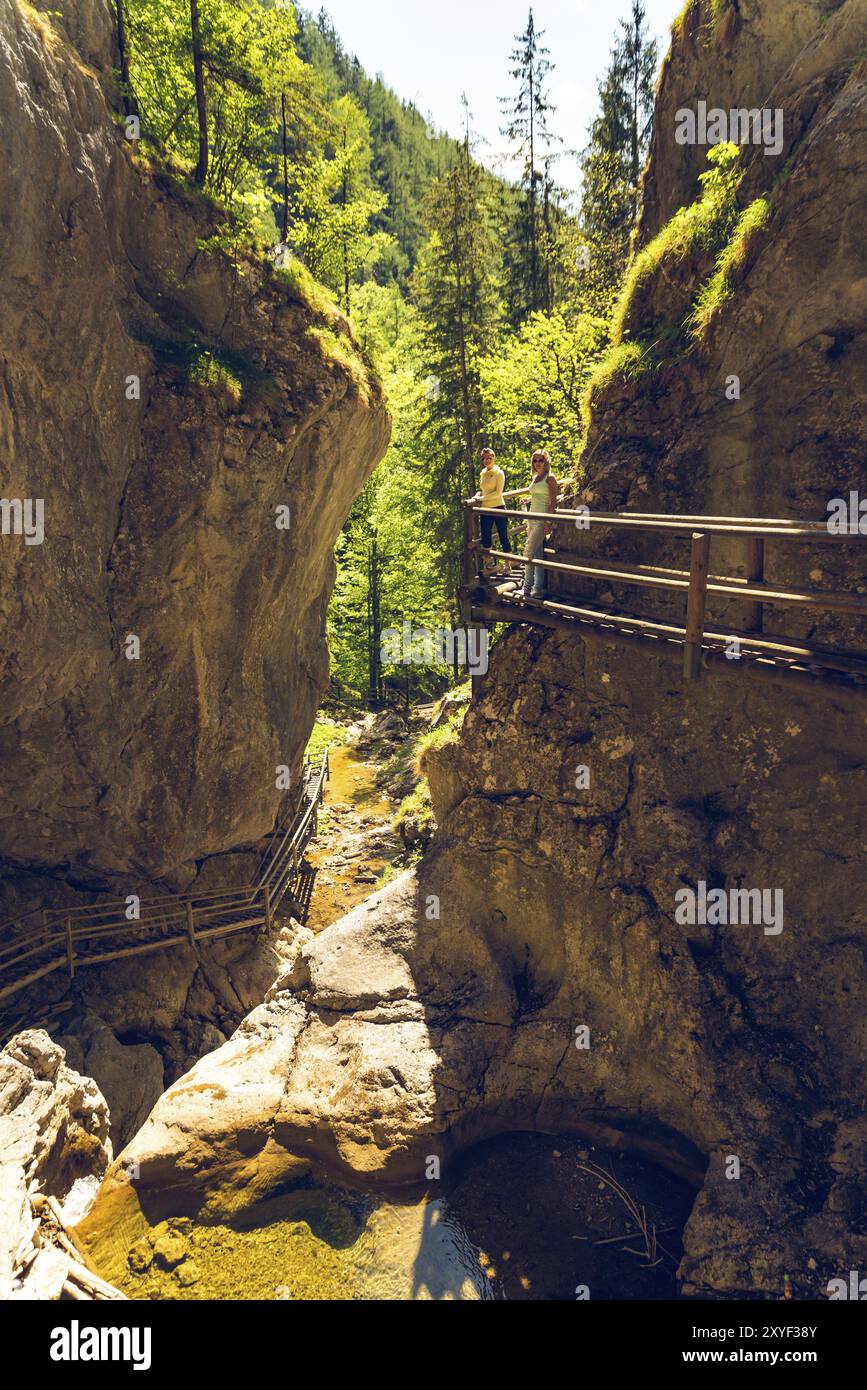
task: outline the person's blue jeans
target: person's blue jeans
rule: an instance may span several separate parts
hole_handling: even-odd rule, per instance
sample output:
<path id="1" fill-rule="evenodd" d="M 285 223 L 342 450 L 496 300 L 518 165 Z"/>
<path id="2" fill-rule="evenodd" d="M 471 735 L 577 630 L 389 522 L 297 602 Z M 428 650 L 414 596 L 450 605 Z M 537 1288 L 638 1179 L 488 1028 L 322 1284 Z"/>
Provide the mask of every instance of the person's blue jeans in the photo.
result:
<path id="1" fill-rule="evenodd" d="M 505 552 L 511 552 L 511 548 L 508 531 L 508 517 L 504 515 L 505 507 L 482 510 L 479 515 L 480 519 L 481 542 L 484 549 L 491 549 L 494 525 L 496 527 L 500 542 L 500 549 Z"/>
<path id="2" fill-rule="evenodd" d="M 530 562 L 544 557 L 546 522 L 530 520 L 528 524 L 528 532 L 523 554 L 525 559 Z M 544 568 L 529 562 L 525 567 L 525 576 L 523 590 L 524 594 L 539 597 L 545 594 L 547 586 L 547 572 Z"/>

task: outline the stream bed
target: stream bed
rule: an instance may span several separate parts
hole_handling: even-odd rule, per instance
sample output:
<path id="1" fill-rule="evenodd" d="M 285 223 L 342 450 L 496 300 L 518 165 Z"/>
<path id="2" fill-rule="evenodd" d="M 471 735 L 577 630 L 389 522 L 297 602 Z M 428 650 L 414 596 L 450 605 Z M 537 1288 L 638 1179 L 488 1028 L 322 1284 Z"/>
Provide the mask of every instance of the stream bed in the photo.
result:
<path id="1" fill-rule="evenodd" d="M 329 761 L 330 771 L 319 819 L 319 833 L 306 850 L 305 907 L 304 923 L 316 932 L 321 931 L 367 898 L 374 890 L 380 875 L 399 853 L 401 842 L 390 826 L 396 808 L 376 786 L 377 763 L 350 746 L 339 744 L 332 748 Z"/>
<path id="2" fill-rule="evenodd" d="M 153 1300 L 491 1300 L 655 1299 L 676 1297 L 682 1230 L 693 1203 L 693 1190 L 649 1162 L 625 1154 L 600 1152 L 574 1136 L 512 1133 L 482 1142 L 453 1160 L 440 1180 L 398 1194 L 350 1189 L 317 1176 L 254 1207 L 228 1224 L 204 1224 L 180 1215 L 158 1223 L 132 1247 L 112 1250 L 113 1270 L 104 1270 L 129 1298 Z M 332 747 L 328 784 L 317 837 L 308 847 L 304 920 L 317 933 L 369 896 L 376 881 L 398 857 L 402 846 L 390 823 L 396 808 L 377 784 L 377 759 L 349 745 Z"/>
<path id="3" fill-rule="evenodd" d="M 692 1202 L 692 1190 L 652 1165 L 625 1155 L 596 1153 L 571 1136 L 512 1134 L 484 1142 L 456 1159 L 449 1178 L 398 1198 L 356 1191 L 318 1180 L 261 1204 L 231 1225 L 199 1225 L 189 1218 L 170 1219 L 153 1228 L 130 1252 L 120 1289 L 133 1299 L 310 1300 L 570 1300 L 583 1295 L 601 1299 L 676 1298 L 675 1272 L 680 1253 L 680 1234 Z M 595 1171 L 587 1173 L 583 1165 L 596 1165 L 613 1175 L 644 1212 L 657 1247 L 651 1253 L 616 1190 Z"/>

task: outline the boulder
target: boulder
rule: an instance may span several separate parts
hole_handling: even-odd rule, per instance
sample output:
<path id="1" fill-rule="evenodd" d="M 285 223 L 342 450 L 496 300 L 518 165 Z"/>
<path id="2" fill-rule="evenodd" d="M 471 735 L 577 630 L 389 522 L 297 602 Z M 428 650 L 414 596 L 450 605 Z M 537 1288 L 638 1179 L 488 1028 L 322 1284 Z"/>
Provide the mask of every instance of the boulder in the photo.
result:
<path id="1" fill-rule="evenodd" d="M 30 1197 L 35 1190 L 62 1200 L 79 1179 L 102 1176 L 113 1155 L 108 1135 L 108 1107 L 94 1082 L 66 1066 L 64 1051 L 41 1030 L 28 1030 L 14 1036 L 0 1052 L 0 1300 L 11 1297 L 16 1284 L 16 1253 L 34 1229 Z M 67 1266 L 47 1246 L 39 1254 L 34 1297 L 58 1297 Z"/>

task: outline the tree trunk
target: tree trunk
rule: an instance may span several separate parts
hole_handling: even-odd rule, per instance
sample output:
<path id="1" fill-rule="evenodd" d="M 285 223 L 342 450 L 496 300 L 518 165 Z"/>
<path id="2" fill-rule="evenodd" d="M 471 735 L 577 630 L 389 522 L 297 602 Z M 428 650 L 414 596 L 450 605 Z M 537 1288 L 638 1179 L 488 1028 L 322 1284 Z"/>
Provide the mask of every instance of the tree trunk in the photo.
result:
<path id="1" fill-rule="evenodd" d="M 453 243 L 457 296 L 456 312 L 457 311 L 464 431 L 465 458 L 467 470 L 468 494 L 474 492 L 474 435 L 471 410 L 463 295 L 463 262 L 461 250 L 459 226 L 459 176 L 456 170 L 453 179 Z"/>
<path id="2" fill-rule="evenodd" d="M 537 280 L 538 274 L 536 228 L 536 182 L 535 159 L 535 95 L 534 66 L 531 60 L 529 78 L 530 149 L 530 238 L 531 260 L 531 310 L 535 310 L 539 307 L 537 297 Z"/>
<path id="3" fill-rule="evenodd" d="M 379 587 L 379 561 L 377 540 L 374 536 L 371 544 L 369 564 L 368 597 L 369 631 L 369 687 L 370 701 L 373 708 L 379 708 L 382 702 L 381 631 L 380 596 Z"/>
<path id="4" fill-rule="evenodd" d="M 346 230 L 346 210 L 348 205 L 349 191 L 349 175 L 346 160 L 347 138 L 346 129 L 344 126 L 343 137 L 344 165 L 342 191 L 344 214 L 344 231 L 342 243 L 344 279 L 344 305 L 347 316 L 351 314 L 350 291 L 350 276 L 348 246 L 348 240 Z"/>
<path id="5" fill-rule="evenodd" d="M 289 197 L 288 190 L 288 166 L 286 97 L 285 90 L 281 90 L 281 131 L 282 153 L 283 184 L 282 223 L 281 237 L 283 243 L 287 243 L 288 237 Z"/>
<path id="6" fill-rule="evenodd" d="M 123 0 L 115 0 L 118 46 L 124 111 L 127 116 L 132 115 L 138 116 L 139 112 L 130 81 L 126 28 Z"/>
<path id="7" fill-rule="evenodd" d="M 641 21 L 636 6 L 633 7 L 633 16 L 635 28 L 633 51 L 633 92 L 631 146 L 632 180 L 632 200 L 633 222 L 637 219 L 638 212 L 638 182 L 640 170 L 639 161 L 639 91 L 641 44 Z"/>
<path id="8" fill-rule="evenodd" d="M 208 143 L 207 112 L 204 81 L 203 58 L 199 17 L 198 0 L 190 0 L 190 11 L 194 76 L 198 129 L 198 160 L 194 176 L 194 183 L 199 187 L 203 187 L 207 177 L 209 153 Z"/>

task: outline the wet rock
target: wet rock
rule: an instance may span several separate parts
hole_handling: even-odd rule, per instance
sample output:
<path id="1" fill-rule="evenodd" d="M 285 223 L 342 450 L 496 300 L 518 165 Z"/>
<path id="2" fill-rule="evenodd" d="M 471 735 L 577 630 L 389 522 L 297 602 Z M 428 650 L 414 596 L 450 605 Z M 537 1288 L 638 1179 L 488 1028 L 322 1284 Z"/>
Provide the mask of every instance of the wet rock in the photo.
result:
<path id="1" fill-rule="evenodd" d="M 185 1288 L 194 1286 L 202 1278 L 202 1272 L 200 1267 L 193 1259 L 186 1259 L 176 1271 L 176 1277 L 180 1286 Z"/>
<path id="2" fill-rule="evenodd" d="M 153 1249 L 153 1258 L 160 1267 L 167 1270 L 173 1270 L 186 1259 L 188 1252 L 188 1242 L 185 1237 L 173 1231 L 167 1231 L 157 1237 Z"/>
<path id="3" fill-rule="evenodd" d="M 134 1222 L 140 1193 L 158 1203 L 170 1174 L 174 1197 L 211 1212 L 248 1203 L 319 1161 L 336 1173 L 387 1183 L 421 1179 L 427 1161 L 509 1128 L 574 1132 L 596 1148 L 638 1152 L 689 1180 L 698 1194 L 684 1234 L 683 1289 L 692 1294 L 780 1296 L 785 1271 L 801 1297 L 822 1297 L 830 1274 L 867 1268 L 867 1238 L 852 1216 L 851 1191 L 865 1188 L 863 997 L 867 994 L 862 851 L 855 829 L 867 822 L 863 702 L 841 685 L 810 689 L 726 662 L 685 687 L 678 652 L 665 644 L 516 628 L 494 647 L 482 700 L 469 710 L 460 740 L 430 753 L 426 762 L 439 836 L 422 863 L 302 947 L 293 981 L 251 1014 L 237 1034 L 166 1094 L 130 1147 L 144 1185 L 136 1192 L 115 1165 L 84 1228 L 95 1249 L 114 1220 Z M 698 349 L 642 380 L 614 380 L 596 397 L 587 443 L 588 503 L 602 510 L 823 517 L 830 491 L 866 490 L 865 249 L 858 215 L 867 185 L 867 82 L 862 61 L 865 3 L 849 0 L 822 17 L 813 4 L 740 0 L 741 34 L 716 35 L 707 5 L 694 6 L 662 77 L 644 239 L 693 198 L 707 149 L 676 146 L 674 113 L 719 74 L 719 105 L 751 107 L 770 89 L 787 110 L 785 165 L 747 149 L 742 201 L 774 188 L 773 234 L 752 246 L 740 280 Z M 698 881 L 783 891 L 785 928 L 678 923 L 675 892 Z M 656 345 L 653 319 L 678 313 L 709 271 L 686 258 L 652 281 L 630 308 L 629 333 Z M 772 630 L 841 638 L 848 622 L 786 610 Z M 634 563 L 683 565 L 683 549 L 625 539 L 617 554 Z M 830 551 L 822 569 L 829 587 L 864 587 L 856 556 Z M 768 545 L 766 578 L 798 583 L 793 549 Z M 714 552 L 721 572 L 742 573 L 744 555 L 723 539 Z M 613 589 L 625 608 L 654 615 L 649 596 Z M 723 391 L 733 370 L 745 388 L 736 406 Z M 597 543 L 593 535 L 573 538 L 586 557 Z M 718 38 L 730 57 L 720 68 Z"/>
<path id="4" fill-rule="evenodd" d="M 150 1238 L 143 1235 L 131 1248 L 127 1258 L 130 1269 L 136 1273 L 144 1273 L 151 1267 L 154 1257 L 154 1252 Z"/>

